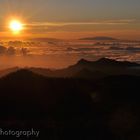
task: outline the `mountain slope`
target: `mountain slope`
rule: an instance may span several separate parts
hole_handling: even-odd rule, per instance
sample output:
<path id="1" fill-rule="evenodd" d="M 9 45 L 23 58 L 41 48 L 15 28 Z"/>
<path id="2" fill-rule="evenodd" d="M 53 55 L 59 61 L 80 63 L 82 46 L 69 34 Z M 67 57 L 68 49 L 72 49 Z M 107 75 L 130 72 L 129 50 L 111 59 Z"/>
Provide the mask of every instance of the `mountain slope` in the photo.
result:
<path id="1" fill-rule="evenodd" d="M 13 130 L 28 130 L 29 128 L 33 128 L 40 131 L 40 140 L 48 139 L 55 140 L 63 139 L 63 138 L 67 139 L 67 134 L 70 140 L 74 137 L 78 138 L 83 139 L 83 137 L 88 140 L 89 139 L 101 140 L 105 139 L 114 140 L 120 138 L 126 139 L 131 138 L 131 140 L 134 138 L 139 138 L 140 134 L 140 122 L 139 124 L 140 112 L 139 110 L 140 106 L 140 98 L 139 94 L 140 80 L 140 76 L 122 75 L 108 76 L 95 82 L 93 79 L 65 78 L 50 78 L 39 75 L 32 72 L 26 69 L 22 69 L 15 72 L 13 72 L 4 77 L 0 78 L 0 108 L 1 112 L 0 119 L 0 126 L 3 128 L 9 128 Z M 85 73 L 89 73 L 92 71 L 86 70 L 81 71 L 79 75 L 82 74 L 82 77 Z M 98 75 L 98 72 L 95 73 Z"/>
<path id="2" fill-rule="evenodd" d="M 19 111 L 31 111 L 30 109 L 36 109 L 32 111 L 42 111 L 45 109 L 46 111 L 51 107 L 55 106 L 56 103 L 62 100 L 67 96 L 71 96 L 71 100 L 75 100 L 76 97 L 77 102 L 84 99 L 83 96 L 85 97 L 89 95 L 83 94 L 82 88 L 81 90 L 80 86 L 83 85 L 85 86 L 90 83 L 85 83 L 82 79 L 78 85 L 76 79 L 51 78 L 43 77 L 43 76 L 36 74 L 31 71 L 24 69 L 22 69 L 15 72 L 11 73 L 4 77 L 0 79 L 0 92 L 1 90 L 0 99 L 0 108 L 4 107 L 5 108 L 10 108 L 14 107 L 19 108 L 23 108 Z M 28 107 L 28 108 L 25 107 L 29 106 Z M 17 107 L 15 106 L 18 105 Z"/>
<path id="3" fill-rule="evenodd" d="M 106 58 L 102 58 L 96 61 L 90 61 L 83 59 L 79 60 L 75 65 L 70 66 L 67 68 L 59 70 L 51 70 L 47 69 L 31 68 L 30 70 L 36 73 L 40 74 L 44 76 L 53 77 L 75 77 L 77 76 L 83 78 L 93 78 L 97 79 L 97 77 L 98 77 L 102 78 L 111 75 L 121 75 L 125 74 L 136 75 L 140 75 L 140 73 L 139 69 L 132 69 L 136 67 L 140 67 L 140 65 L 136 63 L 124 61 L 124 62 L 114 60 Z"/>
<path id="4" fill-rule="evenodd" d="M 20 69 L 18 67 L 14 67 L 12 68 L 11 68 L 0 70 L 0 78 L 5 76 L 9 74 L 18 70 Z"/>

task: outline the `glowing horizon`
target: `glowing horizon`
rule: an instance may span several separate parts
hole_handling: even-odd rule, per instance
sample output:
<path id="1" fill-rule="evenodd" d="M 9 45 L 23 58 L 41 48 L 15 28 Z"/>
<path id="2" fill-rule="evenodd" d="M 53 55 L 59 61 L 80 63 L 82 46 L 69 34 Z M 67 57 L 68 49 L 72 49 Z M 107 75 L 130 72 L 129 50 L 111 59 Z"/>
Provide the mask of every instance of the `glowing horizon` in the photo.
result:
<path id="1" fill-rule="evenodd" d="M 9 1 L 1 0 L 1 10 L 0 8 L 1 18 L 0 16 L 1 24 L 0 33 L 4 36 L 9 37 L 13 37 L 9 33 L 5 27 L 4 21 L 10 17 L 14 19 L 21 19 L 25 20 L 26 28 L 22 34 L 18 31 L 12 31 L 17 32 L 19 36 L 28 37 L 42 37 L 65 38 L 73 38 L 86 37 L 91 35 L 96 36 L 100 35 L 103 36 L 109 35 L 115 37 L 126 38 L 131 39 L 131 38 L 135 39 L 140 39 L 139 35 L 140 33 L 140 23 L 138 11 L 140 7 L 140 2 L 136 0 L 131 1 L 131 0 L 124 1 L 120 0 L 85 0 L 73 0 L 69 1 L 63 0 L 37 0 L 23 1 L 15 0 Z M 13 28 L 21 28 L 19 24 Z"/>

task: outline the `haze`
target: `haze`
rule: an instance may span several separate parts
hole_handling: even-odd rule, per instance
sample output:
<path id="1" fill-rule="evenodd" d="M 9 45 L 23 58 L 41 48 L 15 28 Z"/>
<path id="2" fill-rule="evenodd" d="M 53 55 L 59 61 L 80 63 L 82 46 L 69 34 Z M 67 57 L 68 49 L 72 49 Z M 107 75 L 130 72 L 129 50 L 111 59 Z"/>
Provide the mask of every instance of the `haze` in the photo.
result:
<path id="1" fill-rule="evenodd" d="M 96 0 L 70 0 L 72 1 L 66 0 L 23 0 L 25 1 L 17 0 L 1 0 L 0 4 L 1 4 L 0 12 L 1 14 L 0 18 L 1 22 L 1 33 L 4 36 L 9 37 L 8 31 L 6 30 L 5 25 L 9 17 L 14 17 L 19 18 L 25 21 L 27 28 L 21 36 L 24 37 L 47 37 L 68 38 L 76 38 L 83 37 L 91 35 L 109 35 L 115 37 L 119 37 L 127 39 L 139 39 L 140 32 L 139 19 L 140 18 L 139 14 L 140 2 L 137 0 Z"/>

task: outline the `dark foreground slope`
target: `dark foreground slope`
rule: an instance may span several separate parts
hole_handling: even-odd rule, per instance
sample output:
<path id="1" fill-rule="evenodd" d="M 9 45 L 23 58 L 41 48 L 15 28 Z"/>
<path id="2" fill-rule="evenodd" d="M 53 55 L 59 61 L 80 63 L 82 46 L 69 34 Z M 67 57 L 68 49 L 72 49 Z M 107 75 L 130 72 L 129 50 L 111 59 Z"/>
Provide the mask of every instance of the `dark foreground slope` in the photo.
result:
<path id="1" fill-rule="evenodd" d="M 135 140 L 140 139 L 140 110 L 139 112 L 140 104 L 139 88 L 140 86 L 140 76 L 121 75 L 109 76 L 105 78 L 97 80 L 90 79 L 70 78 L 50 78 L 35 74 L 28 70 L 23 69 L 16 72 L 10 74 L 0 79 L 0 108 L 1 112 L 0 119 L 0 127 L 7 129 L 17 129 L 24 130 L 28 129 L 33 128 L 40 131 L 39 140 L 58 140 L 62 139 L 67 140 L 75 139 L 80 140 L 101 140 L 105 139 L 112 140 Z M 24 136 L 23 139 L 27 139 Z M 34 136 L 32 139 L 35 140 Z"/>
<path id="2" fill-rule="evenodd" d="M 71 135 L 71 131 L 75 131 L 73 132 L 78 134 L 76 135 L 80 137 L 80 133 L 78 132 L 79 128 L 84 130 L 84 119 L 91 120 L 88 118 L 92 118 L 92 100 L 89 94 L 85 94 L 87 91 L 85 86 L 89 86 L 88 82 L 77 79 L 65 79 L 61 78 L 57 79 L 53 78 L 53 79 L 40 76 L 31 72 L 27 70 L 20 70 L 0 79 L 0 108 L 1 112 L 0 119 L 0 127 L 8 129 L 15 128 L 27 130 L 26 129 L 32 128 L 40 130 L 40 139 L 44 139 L 45 136 L 48 139 L 57 139 L 65 137 L 66 140 Z"/>

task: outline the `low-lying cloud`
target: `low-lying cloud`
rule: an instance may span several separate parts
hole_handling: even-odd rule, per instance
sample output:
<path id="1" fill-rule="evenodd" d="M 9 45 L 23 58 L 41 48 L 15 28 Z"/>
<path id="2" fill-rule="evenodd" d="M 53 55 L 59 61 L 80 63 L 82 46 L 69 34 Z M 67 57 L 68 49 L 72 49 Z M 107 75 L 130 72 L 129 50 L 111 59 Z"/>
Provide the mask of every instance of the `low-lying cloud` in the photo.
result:
<path id="1" fill-rule="evenodd" d="M 17 55 L 23 55 L 24 56 L 28 54 L 29 52 L 29 50 L 28 49 L 23 47 L 23 48 L 18 49 L 15 47 L 13 47 L 9 46 L 11 47 L 0 46 L 0 55 L 10 55 L 8 56 Z"/>

